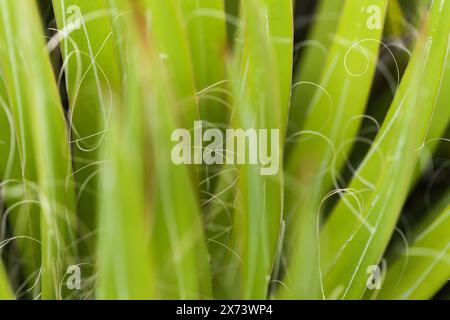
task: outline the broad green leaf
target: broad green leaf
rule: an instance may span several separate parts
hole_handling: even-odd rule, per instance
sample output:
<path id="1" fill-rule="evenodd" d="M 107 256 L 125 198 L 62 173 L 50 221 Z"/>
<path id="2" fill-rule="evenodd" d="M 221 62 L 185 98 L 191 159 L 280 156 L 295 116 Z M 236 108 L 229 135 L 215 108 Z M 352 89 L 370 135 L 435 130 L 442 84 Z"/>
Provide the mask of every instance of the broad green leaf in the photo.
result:
<path id="1" fill-rule="evenodd" d="M 286 134 L 286 128 L 289 110 L 292 84 L 293 44 L 294 33 L 293 18 L 293 5 L 292 0 L 274 1 L 276 0 L 264 0 L 263 3 L 265 6 L 265 20 L 267 24 L 266 30 L 269 34 L 269 50 L 274 50 L 274 61 L 276 76 L 275 78 L 278 84 L 278 88 L 274 88 L 275 93 L 271 93 L 279 99 L 280 109 L 280 118 L 277 128 L 279 127 L 283 141 Z"/>
<path id="2" fill-rule="evenodd" d="M 144 64 L 143 73 L 146 73 L 141 90 L 145 93 L 145 100 L 148 104 L 146 120 L 149 131 L 151 149 L 148 154 L 150 161 L 149 185 L 152 192 L 150 244 L 153 256 L 159 260 L 156 265 L 157 287 L 162 298 L 197 299 L 211 297 L 211 282 L 208 259 L 196 189 L 192 183 L 189 168 L 176 165 L 171 161 L 172 141 L 172 134 L 175 129 L 183 128 L 190 130 L 198 116 L 195 100 L 195 89 L 186 31 L 182 28 L 183 24 L 174 0 L 166 1 L 145 0 L 132 3 L 133 17 L 137 22 L 140 33 L 142 56 L 148 63 Z M 149 39 L 144 31 L 147 27 Z M 145 16 L 139 13 L 145 11 Z"/>
<path id="3" fill-rule="evenodd" d="M 142 2 L 151 22 L 152 39 L 155 52 L 157 52 L 171 83 L 171 90 L 177 101 L 182 128 L 192 129 L 194 125 L 194 121 L 199 118 L 198 102 L 196 95 L 196 89 L 193 62 L 188 40 L 188 32 L 185 21 L 176 0 L 158 1 L 160 0 L 143 0 Z"/>
<path id="4" fill-rule="evenodd" d="M 388 263 L 386 276 L 382 284 L 381 291 L 375 295 L 379 299 L 399 299 L 403 300 L 410 299 L 431 299 L 448 280 L 450 276 L 450 234 L 449 236 L 450 225 L 450 192 L 442 201 L 444 208 L 440 205 L 437 209 L 438 215 L 430 212 L 422 222 L 413 230 L 414 236 L 412 243 L 406 247 L 394 261 Z"/>
<path id="5" fill-rule="evenodd" d="M 7 101 L 8 99 L 6 94 L 5 83 L 4 84 L 5 79 L 0 66 L 0 156 L 0 181 L 4 181 L 10 179 L 12 175 L 12 170 L 14 165 L 15 147 L 16 146 L 15 139 L 15 134 L 14 125 L 11 113 Z"/>
<path id="6" fill-rule="evenodd" d="M 154 191 L 153 217 L 153 226 L 151 232 L 151 245 L 154 253 L 158 260 L 157 269 L 159 288 L 162 298 L 179 299 L 206 299 L 211 298 L 211 278 L 209 274 L 209 263 L 200 210 L 195 188 L 191 181 L 188 167 L 175 165 L 171 160 L 172 146 L 170 142 L 173 131 L 177 129 L 179 125 L 175 116 L 177 111 L 172 108 L 175 104 L 167 92 L 170 84 L 167 74 L 161 71 L 161 74 L 152 74 L 152 108 L 149 116 L 153 149 L 151 159 L 153 168 L 152 175 L 152 187 Z"/>
<path id="7" fill-rule="evenodd" d="M 95 229 L 97 220 L 95 215 L 99 166 L 100 160 L 99 151 L 111 122 L 111 109 L 114 97 L 120 90 L 119 66 L 113 48 L 111 28 L 112 14 L 105 5 L 105 1 L 77 0 L 52 0 L 58 27 L 58 32 L 49 42 L 49 46 L 52 50 L 59 49 L 55 47 L 60 43 L 63 60 L 63 68 L 65 83 L 69 100 L 69 116 L 71 132 L 71 144 L 74 155 L 74 176 L 77 187 L 77 204 L 80 222 L 79 228 L 82 237 L 88 235 Z"/>
<path id="8" fill-rule="evenodd" d="M 443 73 L 448 59 L 450 23 L 450 2 L 443 0 L 434 2 L 410 63 L 385 121 L 377 137 L 364 161 L 356 173 L 352 182 L 331 215 L 321 232 L 319 246 L 320 250 L 323 297 L 354 299 L 361 298 L 366 290 L 367 270 L 378 264 L 391 236 L 410 187 L 415 168 L 433 116 L 439 93 L 442 89 Z"/>
<path id="9" fill-rule="evenodd" d="M 13 294 L 9 284 L 9 281 L 2 262 L 0 262 L 0 300 L 9 300 L 13 299 Z"/>
<path id="10" fill-rule="evenodd" d="M 226 24 L 224 6 L 223 0 L 176 0 L 181 9 L 182 17 L 188 34 L 189 46 L 191 52 L 199 109 L 200 117 L 205 127 L 223 128 L 228 124 L 231 111 L 229 83 L 226 79 L 225 70 L 225 64 L 228 44 L 226 36 Z M 201 181 L 206 181 L 200 184 L 202 197 L 200 198 L 210 199 L 211 190 L 215 187 L 215 181 L 212 177 L 216 175 L 219 166 L 202 167 Z"/>
<path id="11" fill-rule="evenodd" d="M 102 299 L 152 299 L 157 298 L 155 270 L 152 253 L 148 244 L 148 235 L 150 228 L 150 201 L 145 147 L 147 143 L 146 117 L 149 103 L 143 90 L 148 84 L 148 62 L 145 55 L 141 52 L 142 48 L 139 26 L 135 19 L 138 15 L 134 12 L 128 1 L 109 0 L 115 23 L 113 36 L 117 44 L 118 55 L 123 59 L 120 63 L 123 67 L 123 91 L 114 99 L 123 105 L 114 106 L 112 113 L 112 122 L 107 134 L 104 147 L 104 158 L 107 159 L 100 175 L 100 185 L 101 195 L 99 203 L 99 246 L 98 250 L 99 284 L 97 296 Z"/>
<path id="12" fill-rule="evenodd" d="M 5 216 L 3 221 L 9 221 L 13 230 L 13 236 L 20 237 L 10 244 L 17 246 L 17 254 L 20 259 L 18 262 L 23 264 L 23 275 L 27 277 L 34 275 L 35 278 L 40 267 L 40 248 L 39 243 L 30 239 L 39 239 L 39 208 L 32 204 L 31 200 L 35 200 L 35 193 L 20 182 L 23 178 L 22 171 L 22 164 L 18 149 L 16 124 L 12 113 L 6 88 L 6 79 L 0 62 L 0 171 L 1 195 L 4 205 Z M 31 177 L 32 171 L 28 165 L 28 176 Z M 19 188 L 20 190 L 16 196 L 11 195 Z M 24 202 L 24 198 L 31 201 Z"/>
<path id="13" fill-rule="evenodd" d="M 428 130 L 426 139 L 423 143 L 419 163 L 414 176 L 414 180 L 416 181 L 420 178 L 420 174 L 424 172 L 424 170 L 428 168 L 432 160 L 432 156 L 441 141 L 448 139 L 448 135 L 445 136 L 446 131 L 450 123 L 450 90 L 441 89 L 439 94 L 432 119 Z M 448 88 L 450 85 L 450 60 L 448 60 L 444 68 L 441 88 Z"/>
<path id="14" fill-rule="evenodd" d="M 320 84 L 320 88 L 314 97 L 305 119 L 303 130 L 293 136 L 292 140 L 295 145 L 287 162 L 286 171 L 286 222 L 288 271 L 283 281 L 289 290 L 282 289 L 282 298 L 320 298 L 319 264 L 317 258 L 317 231 L 323 200 L 332 186 L 339 188 L 340 181 L 339 172 L 344 164 L 360 126 L 366 106 L 375 70 L 387 6 L 387 0 L 358 0 L 345 2 L 338 28 L 329 53 Z M 310 257 L 306 261 L 304 257 Z"/>
<path id="15" fill-rule="evenodd" d="M 186 104 L 196 107 L 186 98 L 186 92 L 191 92 L 195 97 L 195 92 L 189 83 L 183 88 L 182 81 L 186 80 L 184 70 L 190 70 L 189 64 L 178 70 L 172 63 L 174 59 L 179 66 L 190 61 L 185 59 L 189 55 L 178 55 L 175 51 L 175 43 L 171 43 L 174 30 L 161 26 L 162 21 L 173 20 L 172 26 L 180 37 L 184 36 L 182 21 L 177 18 L 175 2 L 170 2 L 110 0 L 111 7 L 116 14 L 114 21 L 124 20 L 123 27 L 113 26 L 116 39 L 128 39 L 132 33 L 129 46 L 118 48 L 124 67 L 124 78 L 135 77 L 133 81 L 133 91 L 126 94 L 133 106 L 134 114 L 124 118 L 134 119 L 134 125 L 143 120 L 143 131 L 135 133 L 135 138 L 143 139 L 144 145 L 152 145 L 151 149 L 140 155 L 135 154 L 135 161 L 150 159 L 145 165 L 145 181 L 152 194 L 144 198 L 150 201 L 145 209 L 148 216 L 144 221 L 141 210 L 135 210 L 133 214 L 142 216 L 131 220 L 132 225 L 117 224 L 115 228 L 121 230 L 122 238 L 128 245 L 133 246 L 133 239 L 128 242 L 128 233 L 143 227 L 135 224 L 149 225 L 150 241 L 134 241 L 134 245 L 149 246 L 151 256 L 159 259 L 153 270 L 138 267 L 133 263 L 139 259 L 139 255 L 135 255 L 129 265 L 122 261 L 122 265 L 126 265 L 128 269 L 137 273 L 128 274 L 129 278 L 122 279 L 124 285 L 131 281 L 137 285 L 138 274 L 145 271 L 153 279 L 157 297 L 190 299 L 211 297 L 211 280 L 209 275 L 208 258 L 204 241 L 199 210 L 195 190 L 191 184 L 190 170 L 183 166 L 175 166 L 171 161 L 171 139 L 172 131 L 194 121 L 196 114 L 193 109 L 186 109 Z M 119 199 L 121 209 L 116 213 L 126 219 L 125 210 L 128 199 Z M 106 239 L 103 246 L 110 259 L 114 259 L 114 253 Z M 123 153 L 116 161 L 120 160 L 124 167 L 120 170 L 125 174 L 126 164 L 126 148 Z M 109 287 L 106 280 L 104 290 L 119 294 L 118 287 Z M 121 270 L 114 270 L 115 274 L 109 276 L 115 277 L 115 281 L 120 280 Z M 102 223 L 104 233 L 110 233 L 107 223 Z M 109 272 L 106 263 L 104 271 L 107 277 Z M 136 190 L 141 198 L 143 190 Z M 161 51 L 161 48 L 171 49 L 167 52 Z M 131 123 L 125 128 L 132 129 Z M 125 107 L 124 116 L 129 111 Z M 122 145 L 126 146 L 126 138 Z M 177 79 L 178 71 L 181 76 Z"/>
<path id="16" fill-rule="evenodd" d="M 154 268 L 147 240 L 149 225 L 148 213 L 149 209 L 148 196 L 146 189 L 146 182 L 143 120 L 144 106 L 138 96 L 140 92 L 135 89 L 139 87 L 137 83 L 140 79 L 135 70 L 130 68 L 128 74 L 125 91 L 126 95 L 127 109 L 121 116 L 119 110 L 113 110 L 113 118 L 119 127 L 112 128 L 105 141 L 105 157 L 107 161 L 102 170 L 100 177 L 101 189 L 99 209 L 99 246 L 98 250 L 99 280 L 98 297 L 102 299 L 151 299 L 156 297 Z M 121 187 L 127 186 L 126 191 Z"/>
<path id="17" fill-rule="evenodd" d="M 199 106 L 201 120 L 211 122 L 209 123 L 222 125 L 228 122 L 228 115 L 230 111 L 228 107 L 228 98 L 225 79 L 225 58 L 227 42 L 226 37 L 226 24 L 223 0 L 177 0 L 181 8 L 186 25 L 193 64 L 196 86 L 198 93 Z"/>
<path id="18" fill-rule="evenodd" d="M 295 49 L 295 53 L 302 52 L 296 63 L 294 77 L 294 83 L 292 91 L 292 105 L 290 111 L 288 133 L 290 135 L 300 130 L 304 121 L 309 105 L 318 89 L 317 85 L 320 85 L 320 78 L 324 69 L 335 32 L 338 26 L 340 14 L 345 1 L 341 0 L 337 1 L 323 0 L 319 0 L 318 7 L 311 28 L 306 39 L 300 42 Z"/>
<path id="19" fill-rule="evenodd" d="M 450 120 L 450 108 L 448 108 L 448 104 L 450 101 L 450 92 L 447 90 L 440 90 L 439 98 L 429 130 L 427 138 L 424 144 L 422 152 L 420 156 L 419 164 L 416 169 L 415 175 L 413 180 L 417 181 L 422 173 L 429 167 L 432 156 L 442 138 Z M 412 25 L 419 28 L 430 7 L 432 0 L 409 0 L 407 1 L 399 1 L 404 8 L 404 11 L 412 15 Z M 450 62 L 447 62 L 446 70 L 444 76 L 442 87 L 448 87 L 450 84 Z"/>
<path id="20" fill-rule="evenodd" d="M 263 299 L 268 297 L 269 283 L 275 260 L 282 221 L 282 153 L 289 100 L 292 72 L 291 73 L 293 40 L 292 14 L 292 4 L 291 0 L 275 1 L 271 0 L 259 1 L 250 0 L 244 3 L 241 8 L 243 23 L 243 45 L 236 44 L 233 88 L 235 99 L 232 122 L 232 128 L 253 129 L 268 129 L 269 146 L 274 147 L 271 155 L 277 170 L 269 175 L 262 175 L 263 165 L 241 164 L 236 167 L 239 173 L 239 179 L 237 184 L 238 196 L 234 218 L 228 262 L 226 270 L 220 275 L 226 298 Z M 279 137 L 271 136 L 271 129 L 279 130 Z M 268 26 L 261 30 L 260 25 Z"/>
<path id="21" fill-rule="evenodd" d="M 41 298 L 46 299 L 62 298 L 60 283 L 72 251 L 66 248 L 73 240 L 75 200 L 68 136 L 65 124 L 64 116 L 55 80 L 45 45 L 41 24 L 35 1 L 18 0 L 20 1 L 1 1 L 0 6 L 0 49 L 1 61 L 7 87 L 6 88 L 19 142 L 19 151 L 22 168 L 22 182 L 24 186 L 24 199 L 27 199 L 28 188 L 35 191 L 39 199 L 42 258 L 41 289 Z"/>

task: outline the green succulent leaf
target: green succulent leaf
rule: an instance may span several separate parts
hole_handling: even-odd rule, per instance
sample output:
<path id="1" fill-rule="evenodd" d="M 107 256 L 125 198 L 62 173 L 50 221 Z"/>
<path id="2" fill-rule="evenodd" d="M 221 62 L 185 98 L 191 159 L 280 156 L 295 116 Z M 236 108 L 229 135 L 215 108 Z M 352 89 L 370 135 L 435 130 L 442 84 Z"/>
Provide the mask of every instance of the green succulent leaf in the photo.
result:
<path id="1" fill-rule="evenodd" d="M 55 80 L 43 37 L 42 27 L 35 2 L 21 1 L 2 1 L 0 5 L 1 16 L 0 31 L 0 51 L 2 67 L 6 83 L 6 88 L 18 138 L 19 153 L 21 158 L 22 172 L 21 180 L 24 190 L 24 199 L 28 201 L 29 188 L 35 193 L 39 202 L 42 257 L 41 290 L 43 299 L 62 298 L 60 283 L 70 260 L 74 261 L 68 253 L 66 246 L 74 240 L 74 232 L 75 196 L 67 131 L 63 112 Z M 35 60 L 39 63 L 27 63 Z M 28 22 L 23 24 L 23 18 Z M 27 81 L 31 77 L 34 81 Z"/>
<path id="2" fill-rule="evenodd" d="M 3 263 L 0 263 L 0 300 L 9 300 L 13 299 L 13 294 L 9 284 L 9 280 L 6 273 L 4 269 Z"/>
<path id="3" fill-rule="evenodd" d="M 381 290 L 375 295 L 379 299 L 395 299 L 404 300 L 431 299 L 436 292 L 447 282 L 450 276 L 450 237 L 448 232 L 450 225 L 450 193 L 448 193 L 437 207 L 436 212 L 438 213 L 431 212 L 426 217 L 415 229 L 412 243 L 403 249 L 394 261 L 389 262 L 385 278 L 382 283 Z"/>
<path id="4" fill-rule="evenodd" d="M 296 63 L 294 75 L 294 85 L 292 89 L 292 104 L 290 112 L 288 131 L 290 135 L 300 130 L 304 121 L 309 105 L 318 89 L 315 85 L 320 83 L 320 78 L 324 69 L 330 48 L 333 42 L 334 35 L 337 29 L 341 12 L 345 1 L 337 1 L 319 0 L 315 19 L 305 40 L 300 42 L 295 49 L 296 54 L 302 49 L 301 55 Z"/>
<path id="5" fill-rule="evenodd" d="M 233 69 L 235 105 L 233 110 L 232 127 L 246 129 L 269 129 L 269 136 L 272 129 L 279 130 L 279 141 L 271 141 L 275 148 L 271 156 L 276 161 L 277 171 L 266 176 L 261 174 L 261 170 L 265 170 L 262 165 L 237 165 L 239 175 L 237 184 L 238 196 L 234 218 L 228 264 L 222 280 L 227 288 L 225 296 L 231 296 L 236 289 L 231 287 L 231 283 L 240 283 L 239 297 L 245 299 L 265 299 L 268 295 L 269 283 L 275 262 L 282 222 L 282 204 L 283 200 L 282 181 L 282 141 L 284 137 L 288 111 L 292 72 L 291 70 L 293 45 L 292 4 L 291 0 L 275 1 L 269 0 L 261 2 L 251 0 L 242 5 L 241 14 L 243 21 L 242 40 L 237 40 L 235 62 Z M 260 25 L 266 25 L 268 30 L 261 30 Z"/>
<path id="6" fill-rule="evenodd" d="M 284 298 L 306 298 L 311 297 L 320 298 L 320 289 L 319 268 L 317 258 L 317 225 L 320 221 L 320 212 L 328 191 L 333 186 L 338 189 L 341 183 L 339 173 L 346 160 L 357 135 L 367 102 L 375 71 L 388 1 L 382 0 L 345 1 L 336 35 L 333 40 L 318 90 L 315 95 L 307 112 L 302 130 L 288 138 L 294 145 L 286 166 L 286 221 L 288 270 L 283 282 L 289 290 L 280 289 Z M 312 257 L 305 261 L 304 257 Z"/>
<path id="7" fill-rule="evenodd" d="M 146 156 L 147 131 L 145 127 L 147 112 L 149 105 L 141 86 L 147 79 L 147 73 L 143 66 L 149 63 L 139 63 L 147 58 L 140 53 L 142 39 L 138 35 L 138 25 L 134 19 L 137 15 L 127 1 L 111 0 L 110 6 L 115 21 L 113 38 L 119 43 L 122 51 L 117 55 L 123 59 L 119 61 L 126 73 L 122 74 L 123 90 L 118 92 L 115 101 L 120 101 L 121 105 L 114 105 L 110 126 L 103 149 L 106 161 L 100 174 L 99 229 L 98 257 L 99 265 L 99 286 L 97 290 L 97 296 L 102 299 L 153 299 L 157 298 L 155 269 L 153 255 L 148 244 L 150 215 L 150 210 Z M 121 189 L 127 185 L 126 191 Z"/>
<path id="8" fill-rule="evenodd" d="M 71 144 L 74 156 L 74 177 L 77 187 L 77 205 L 79 214 L 81 238 L 88 235 L 95 229 L 97 221 L 95 214 L 99 164 L 102 160 L 99 156 L 99 151 L 107 133 L 107 129 L 110 125 L 113 100 L 121 85 L 119 74 L 119 65 L 115 54 L 111 27 L 112 19 L 112 13 L 103 1 L 79 0 L 52 0 L 58 30 L 49 43 L 49 48 L 53 51 L 58 50 L 60 44 L 63 63 L 59 75 L 60 80 L 64 76 L 68 99 L 69 109 L 68 114 L 71 132 Z M 94 239 L 90 237 L 88 243 Z M 92 243 L 88 248 L 92 249 Z"/>
<path id="9" fill-rule="evenodd" d="M 386 119 L 377 137 L 363 163 L 355 174 L 354 179 L 327 221 L 320 235 L 322 290 L 323 297 L 354 299 L 361 298 L 366 290 L 367 269 L 378 264 L 391 236 L 410 187 L 416 164 L 426 138 L 442 85 L 444 68 L 448 60 L 450 23 L 450 3 L 446 1 L 435 1 L 425 24 L 411 61 Z"/>
<path id="10" fill-rule="evenodd" d="M 178 0 L 183 16 L 187 30 L 193 65 L 193 71 L 197 90 L 197 94 L 201 120 L 210 122 L 213 125 L 223 126 L 228 120 L 230 111 L 229 108 L 227 89 L 225 78 L 225 66 L 224 62 L 227 48 L 226 31 L 226 21 L 224 7 L 224 2 L 221 0 Z"/>

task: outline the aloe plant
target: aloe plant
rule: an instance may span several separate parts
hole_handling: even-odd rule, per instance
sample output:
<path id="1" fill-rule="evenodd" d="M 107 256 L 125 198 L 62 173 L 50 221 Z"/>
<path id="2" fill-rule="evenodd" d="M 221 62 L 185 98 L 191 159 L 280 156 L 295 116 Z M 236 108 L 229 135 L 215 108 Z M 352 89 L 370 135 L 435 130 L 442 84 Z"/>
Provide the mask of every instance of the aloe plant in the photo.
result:
<path id="1" fill-rule="evenodd" d="M 354 0 L 320 0 L 313 7 L 304 1 L 280 0 L 40 0 L 4 0 L 0 2 L 0 299 L 422 299 L 445 298 L 450 270 L 448 155 L 450 52 L 450 1 Z M 437 179 L 441 188 L 429 188 Z"/>

